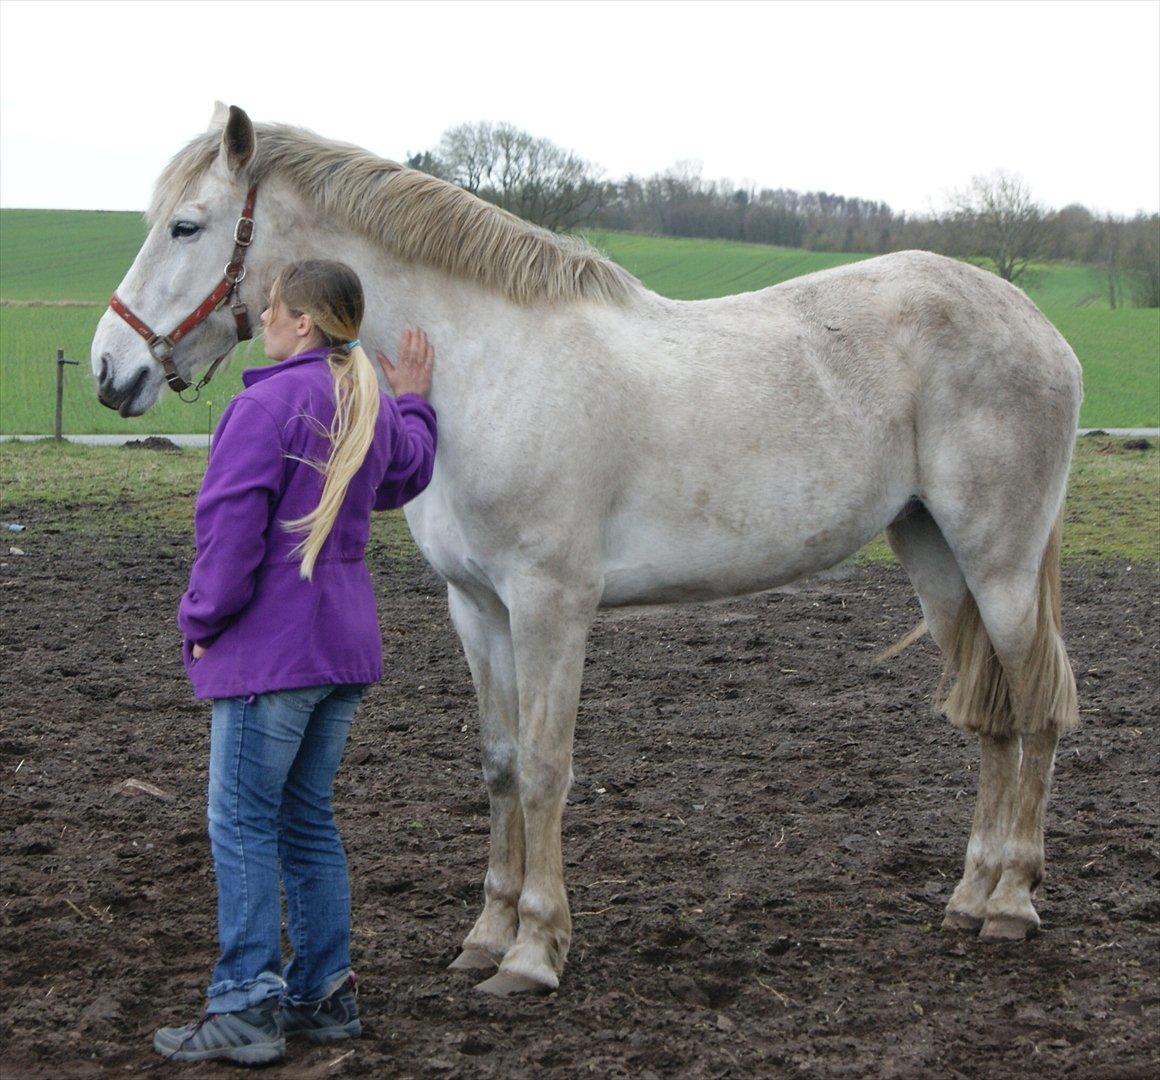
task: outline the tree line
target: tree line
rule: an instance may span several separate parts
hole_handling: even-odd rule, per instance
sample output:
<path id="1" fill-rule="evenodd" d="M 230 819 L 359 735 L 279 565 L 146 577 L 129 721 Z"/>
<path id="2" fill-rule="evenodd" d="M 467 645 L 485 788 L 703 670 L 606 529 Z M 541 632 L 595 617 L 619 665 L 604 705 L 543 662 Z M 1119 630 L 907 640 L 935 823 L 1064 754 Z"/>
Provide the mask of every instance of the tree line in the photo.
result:
<path id="1" fill-rule="evenodd" d="M 461 123 L 445 132 L 435 148 L 409 156 L 405 164 L 445 179 L 533 223 L 555 231 L 592 227 L 680 237 L 725 239 L 785 246 L 814 251 L 876 253 L 919 248 L 970 260 L 987 261 L 1007 280 L 1017 282 L 1030 262 L 1045 259 L 1076 261 L 1100 266 L 1107 300 L 1113 308 L 1126 305 L 1160 307 L 1160 214 L 1139 214 L 1132 218 L 1096 213 L 1077 203 L 1055 211 L 1040 204 L 1019 175 L 1003 171 L 976 177 L 953 195 L 945 211 L 923 215 L 897 213 L 886 203 L 834 194 L 736 185 L 727 180 L 705 180 L 697 163 L 683 162 L 653 176 L 607 180 L 594 165 L 551 142 L 505 123 Z"/>

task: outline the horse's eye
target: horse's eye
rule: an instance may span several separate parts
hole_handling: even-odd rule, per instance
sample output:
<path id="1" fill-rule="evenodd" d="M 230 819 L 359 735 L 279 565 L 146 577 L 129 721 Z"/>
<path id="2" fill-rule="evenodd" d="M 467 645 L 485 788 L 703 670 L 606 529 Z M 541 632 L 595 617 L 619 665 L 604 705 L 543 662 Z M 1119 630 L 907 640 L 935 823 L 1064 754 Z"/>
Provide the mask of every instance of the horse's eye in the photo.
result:
<path id="1" fill-rule="evenodd" d="M 171 226 L 171 236 L 174 238 L 183 238 L 192 236 L 200 231 L 201 226 L 195 223 L 186 221 L 178 221 Z"/>

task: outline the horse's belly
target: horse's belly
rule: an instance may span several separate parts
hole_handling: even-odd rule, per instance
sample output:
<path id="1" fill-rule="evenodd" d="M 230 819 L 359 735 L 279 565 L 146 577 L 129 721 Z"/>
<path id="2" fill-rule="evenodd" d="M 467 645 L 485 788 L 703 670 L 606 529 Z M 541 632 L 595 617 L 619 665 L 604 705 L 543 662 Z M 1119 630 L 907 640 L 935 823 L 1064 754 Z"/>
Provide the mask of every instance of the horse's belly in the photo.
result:
<path id="1" fill-rule="evenodd" d="M 648 550 L 611 559 L 604 569 L 605 586 L 601 602 L 605 606 L 709 600 L 765 590 L 831 566 L 860 547 L 880 529 L 871 527 L 857 533 L 837 536 L 823 532 L 805 540 L 800 548 L 787 549 L 779 538 L 755 535 L 739 542 L 722 539 L 653 536 Z"/>
<path id="2" fill-rule="evenodd" d="M 856 468 L 846 482 L 824 491 L 813 489 L 746 498 L 743 487 L 674 505 L 637 505 L 615 515 L 607 524 L 603 572 L 605 587 L 602 603 L 607 606 L 704 600 L 759 591 L 829 567 L 856 551 L 893 520 L 912 493 L 902 478 L 858 476 Z"/>

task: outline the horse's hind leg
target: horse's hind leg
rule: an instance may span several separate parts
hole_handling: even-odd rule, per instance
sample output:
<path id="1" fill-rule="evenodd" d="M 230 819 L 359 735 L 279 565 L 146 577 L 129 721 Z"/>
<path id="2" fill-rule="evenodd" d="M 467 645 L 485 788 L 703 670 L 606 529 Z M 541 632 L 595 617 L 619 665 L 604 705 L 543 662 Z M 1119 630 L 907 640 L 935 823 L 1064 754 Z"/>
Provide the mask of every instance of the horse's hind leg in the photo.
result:
<path id="1" fill-rule="evenodd" d="M 1038 929 L 1039 920 L 1030 896 L 1044 876 L 1043 823 L 1058 736 L 1078 722 L 1074 677 L 1061 640 L 1059 558 L 1061 516 L 1051 529 L 1045 546 L 1036 540 L 1044 534 L 1024 521 L 1008 531 L 993 530 L 986 544 L 964 543 L 960 553 L 970 591 L 958 613 L 948 655 L 948 673 L 957 679 L 943 706 L 956 724 L 996 743 L 997 768 L 1006 773 L 1008 789 L 1015 765 L 1014 744 L 1021 743 L 1017 790 L 994 826 L 1006 828 L 999 858 L 999 878 L 984 906 L 981 936 L 986 939 L 1018 939 Z M 971 919 L 977 918 L 979 889 L 971 889 L 966 876 L 951 905 L 961 901 Z M 994 873 L 988 858 L 987 872 Z"/>
<path id="2" fill-rule="evenodd" d="M 978 931 L 985 922 L 988 900 L 1001 876 L 1004 847 L 1010 826 L 1019 783 L 1020 741 L 1017 735 L 995 735 L 980 733 L 980 764 L 977 800 L 962 878 L 954 891 L 946 909 L 942 928 Z"/>
<path id="3" fill-rule="evenodd" d="M 978 793 L 963 876 L 948 905 L 943 925 L 947 928 L 979 930 L 985 920 L 987 900 L 1000 879 L 1003 847 L 1006 839 L 1018 786 L 1019 742 L 1017 736 L 980 733 L 981 762 Z M 967 595 L 966 584 L 954 556 L 929 512 L 921 504 L 887 528 L 887 540 L 908 574 L 917 593 L 931 634 L 945 656 L 951 656 L 956 619 Z"/>
<path id="4" fill-rule="evenodd" d="M 1056 730 L 1023 733 L 1022 739 L 1022 760 L 1019 775 L 1018 797 L 1011 827 L 1002 851 L 1002 875 L 988 901 L 981 937 L 986 940 L 1018 940 L 1038 929 L 1040 921 L 1030 896 L 1043 879 L 1045 864 L 1043 828 L 1058 735 Z"/>
<path id="5" fill-rule="evenodd" d="M 484 881 L 485 907 L 463 943 L 463 950 L 450 967 L 456 970 L 494 970 L 515 941 L 518 925 L 517 905 L 522 888 L 524 868 L 523 821 L 519 803 L 517 767 L 518 700 L 508 613 L 497 597 L 485 591 L 466 592 L 452 583 L 449 587 L 449 608 L 467 656 L 478 698 L 481 732 L 483 776 L 489 792 L 491 836 L 488 869 Z"/>

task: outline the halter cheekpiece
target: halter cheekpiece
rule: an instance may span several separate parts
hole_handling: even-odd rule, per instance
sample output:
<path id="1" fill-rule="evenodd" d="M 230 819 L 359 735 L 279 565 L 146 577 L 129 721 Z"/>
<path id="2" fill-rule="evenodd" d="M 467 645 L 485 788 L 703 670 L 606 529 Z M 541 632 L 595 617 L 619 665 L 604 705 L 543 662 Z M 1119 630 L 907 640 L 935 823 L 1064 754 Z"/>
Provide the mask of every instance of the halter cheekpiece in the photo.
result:
<path id="1" fill-rule="evenodd" d="M 167 383 L 179 395 L 191 385 L 181 377 L 173 361 L 174 346 L 191 330 L 229 302 L 234 319 L 238 342 L 251 339 L 253 335 L 247 305 L 242 301 L 238 287 L 246 276 L 245 255 L 254 235 L 254 211 L 257 189 L 255 184 L 249 189 L 241 215 L 235 225 L 234 234 L 235 245 L 231 259 L 225 266 L 222 279 L 209 295 L 168 335 L 158 334 L 126 306 L 114 292 L 108 306 L 146 340 L 151 356 L 162 365 Z M 193 388 L 196 397 L 202 387 L 209 383 L 218 366 L 232 350 L 232 346 L 209 366 L 205 374 Z"/>

